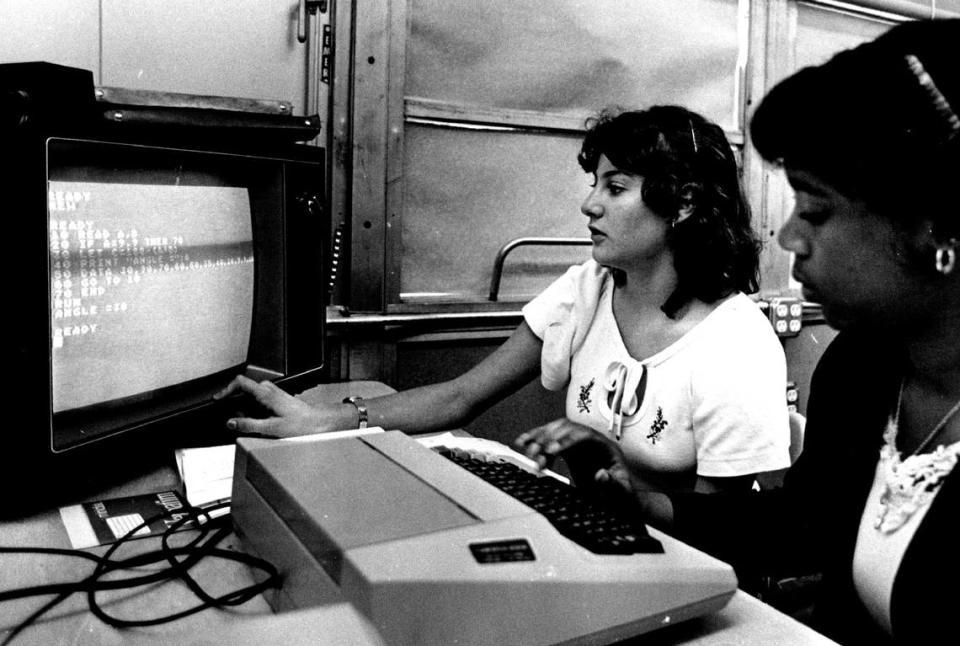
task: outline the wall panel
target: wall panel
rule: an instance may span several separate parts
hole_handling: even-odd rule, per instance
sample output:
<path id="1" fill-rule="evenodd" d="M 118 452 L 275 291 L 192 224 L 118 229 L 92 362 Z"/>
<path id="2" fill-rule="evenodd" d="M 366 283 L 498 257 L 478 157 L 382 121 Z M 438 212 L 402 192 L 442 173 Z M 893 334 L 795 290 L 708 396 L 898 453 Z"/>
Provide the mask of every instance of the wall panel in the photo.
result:
<path id="1" fill-rule="evenodd" d="M 100 5 L 96 0 L 1 0 L 0 5 L 0 25 L 2 29 L 0 36 L 0 63 L 42 61 L 89 70 L 94 73 L 94 83 L 99 85 L 99 33 Z"/>

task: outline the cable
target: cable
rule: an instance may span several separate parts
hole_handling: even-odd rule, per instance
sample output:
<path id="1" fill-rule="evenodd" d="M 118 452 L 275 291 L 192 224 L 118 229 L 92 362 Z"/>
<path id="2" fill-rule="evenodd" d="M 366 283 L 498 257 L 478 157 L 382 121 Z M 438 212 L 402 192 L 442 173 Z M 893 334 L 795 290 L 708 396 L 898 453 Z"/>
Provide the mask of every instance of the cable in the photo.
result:
<path id="1" fill-rule="evenodd" d="M 213 519 L 209 513 L 230 504 L 226 502 L 204 508 L 188 507 L 184 516 L 173 522 L 161 536 L 161 548 L 121 559 L 112 556 L 143 528 L 174 513 L 184 514 L 184 509 L 169 510 L 148 519 L 130 530 L 108 548 L 102 557 L 81 550 L 37 547 L 0 547 L 0 553 L 25 553 L 58 555 L 86 559 L 95 564 L 91 574 L 77 581 L 32 586 L 0 592 L 0 602 L 27 597 L 51 594 L 55 596 L 12 629 L 0 644 L 6 646 L 18 635 L 45 614 L 75 593 L 85 592 L 90 612 L 106 623 L 116 628 L 151 626 L 173 621 L 209 608 L 241 605 L 268 589 L 280 587 L 280 575 L 274 565 L 260 558 L 230 550 L 216 547 L 232 530 L 225 517 Z M 109 590 L 129 589 L 173 579 L 180 579 L 202 602 L 190 608 L 168 615 L 143 619 L 123 619 L 105 613 L 97 598 L 97 593 Z M 241 563 L 267 574 L 263 581 L 214 597 L 205 590 L 189 572 L 207 556 Z M 182 546 L 171 546 L 170 537 L 187 523 L 194 523 L 198 535 Z M 165 562 L 167 567 L 128 577 L 104 579 L 108 574 Z"/>

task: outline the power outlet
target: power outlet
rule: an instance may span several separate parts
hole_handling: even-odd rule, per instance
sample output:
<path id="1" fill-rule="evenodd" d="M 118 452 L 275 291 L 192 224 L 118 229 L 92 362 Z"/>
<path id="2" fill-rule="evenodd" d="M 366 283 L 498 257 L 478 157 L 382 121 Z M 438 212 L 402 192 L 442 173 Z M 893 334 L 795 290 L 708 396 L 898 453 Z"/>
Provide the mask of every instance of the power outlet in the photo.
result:
<path id="1" fill-rule="evenodd" d="M 783 337 L 796 336 L 800 332 L 802 325 L 802 304 L 799 299 L 791 297 L 775 297 L 769 300 L 768 315 L 777 335 Z"/>
<path id="2" fill-rule="evenodd" d="M 792 412 L 798 412 L 799 391 L 796 382 L 788 381 L 786 388 L 786 401 L 788 410 Z"/>

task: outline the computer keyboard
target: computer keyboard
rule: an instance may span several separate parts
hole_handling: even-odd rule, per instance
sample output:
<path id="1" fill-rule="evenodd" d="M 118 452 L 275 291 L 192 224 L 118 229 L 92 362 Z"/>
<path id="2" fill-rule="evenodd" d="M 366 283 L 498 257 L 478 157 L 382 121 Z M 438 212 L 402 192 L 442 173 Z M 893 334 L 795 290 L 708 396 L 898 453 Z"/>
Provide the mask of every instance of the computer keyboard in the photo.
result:
<path id="1" fill-rule="evenodd" d="M 283 588 L 269 598 L 277 613 L 345 599 L 356 605 L 390 646 L 497 646 L 521 641 L 534 645 L 633 643 L 636 635 L 722 609 L 738 588 L 732 567 L 650 527 L 651 542 L 638 518 L 618 519 L 613 510 L 592 511 L 584 489 L 574 490 L 524 456 L 501 444 L 444 433 L 414 438 L 397 430 L 349 437 L 295 443 L 238 438 L 231 514 L 246 548 L 276 565 L 284 580 Z M 454 462 L 431 450 L 441 446 L 483 456 L 474 463 L 464 455 Z M 501 482 L 496 487 L 456 462 Z M 628 553 L 650 548 L 658 553 Z M 589 531 L 598 524 L 606 530 Z"/>
<path id="2" fill-rule="evenodd" d="M 607 554 L 662 553 L 663 549 L 661 543 L 649 535 L 643 523 L 586 495 L 575 487 L 550 476 L 539 476 L 503 459 L 473 454 L 463 450 L 437 446 L 435 451 L 543 515 L 560 534 L 594 553 Z"/>

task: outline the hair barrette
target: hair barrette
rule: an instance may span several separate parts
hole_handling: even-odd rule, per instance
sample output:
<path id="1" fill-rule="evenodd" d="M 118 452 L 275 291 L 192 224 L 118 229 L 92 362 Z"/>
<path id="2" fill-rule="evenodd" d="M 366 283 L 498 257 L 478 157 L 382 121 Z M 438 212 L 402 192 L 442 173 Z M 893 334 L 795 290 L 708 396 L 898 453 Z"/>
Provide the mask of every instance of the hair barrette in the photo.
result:
<path id="1" fill-rule="evenodd" d="M 944 120 L 950 131 L 945 140 L 950 140 L 960 132 L 960 119 L 954 111 L 946 98 L 938 88 L 930 74 L 926 70 L 917 56 L 909 54 L 904 57 L 910 70 L 916 78 L 919 84 L 925 91 L 939 116 Z"/>

